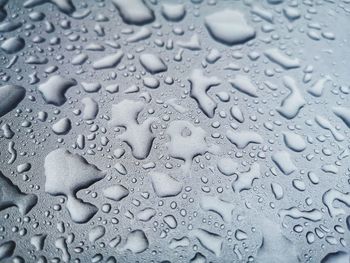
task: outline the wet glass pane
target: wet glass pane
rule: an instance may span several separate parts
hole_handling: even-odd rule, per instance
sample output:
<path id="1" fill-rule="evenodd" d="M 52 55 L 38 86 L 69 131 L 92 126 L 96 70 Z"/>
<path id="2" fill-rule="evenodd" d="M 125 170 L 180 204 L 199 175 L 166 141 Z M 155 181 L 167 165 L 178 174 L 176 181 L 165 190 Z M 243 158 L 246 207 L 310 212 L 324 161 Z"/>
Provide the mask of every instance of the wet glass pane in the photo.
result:
<path id="1" fill-rule="evenodd" d="M 350 0 L 43 0 L 0 0 L 0 262 L 164 262 L 346 263 L 350 263 L 350 73 Z"/>

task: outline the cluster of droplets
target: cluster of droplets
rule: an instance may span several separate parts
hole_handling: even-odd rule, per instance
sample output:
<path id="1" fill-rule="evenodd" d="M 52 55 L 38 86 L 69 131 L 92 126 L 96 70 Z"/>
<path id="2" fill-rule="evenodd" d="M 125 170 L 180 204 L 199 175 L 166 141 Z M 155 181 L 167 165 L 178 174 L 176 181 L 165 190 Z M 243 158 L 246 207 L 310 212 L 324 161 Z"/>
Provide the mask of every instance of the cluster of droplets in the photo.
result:
<path id="1" fill-rule="evenodd" d="M 0 168 L 0 261 L 27 262 L 281 262 L 349 262 L 350 222 L 350 169 L 347 164 L 349 152 L 350 107 L 347 103 L 350 92 L 346 69 L 349 53 L 345 45 L 349 40 L 349 33 L 338 28 L 348 20 L 349 1 L 330 2 L 268 0 L 257 3 L 247 0 L 230 2 L 217 0 L 166 1 L 156 0 L 107 0 L 82 2 L 73 0 L 0 1 L 0 143 L 2 147 Z"/>

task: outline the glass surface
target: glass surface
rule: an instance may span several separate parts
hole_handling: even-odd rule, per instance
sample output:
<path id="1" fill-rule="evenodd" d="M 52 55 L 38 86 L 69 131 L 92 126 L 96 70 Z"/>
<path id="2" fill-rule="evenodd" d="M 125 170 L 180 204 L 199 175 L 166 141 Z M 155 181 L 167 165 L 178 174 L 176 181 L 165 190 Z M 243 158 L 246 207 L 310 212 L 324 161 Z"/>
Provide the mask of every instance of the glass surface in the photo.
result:
<path id="1" fill-rule="evenodd" d="M 350 0 L 222 0 L 168 0 L 0 0 L 0 262 L 230 262 L 293 263 L 297 262 L 350 263 L 350 73 Z"/>

